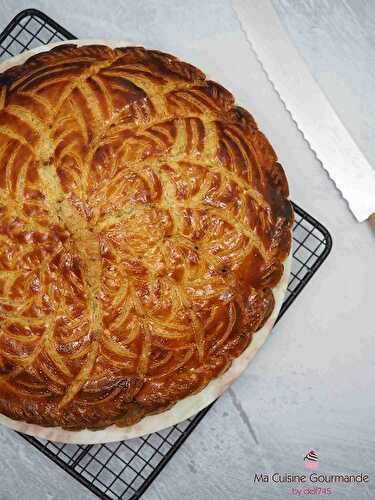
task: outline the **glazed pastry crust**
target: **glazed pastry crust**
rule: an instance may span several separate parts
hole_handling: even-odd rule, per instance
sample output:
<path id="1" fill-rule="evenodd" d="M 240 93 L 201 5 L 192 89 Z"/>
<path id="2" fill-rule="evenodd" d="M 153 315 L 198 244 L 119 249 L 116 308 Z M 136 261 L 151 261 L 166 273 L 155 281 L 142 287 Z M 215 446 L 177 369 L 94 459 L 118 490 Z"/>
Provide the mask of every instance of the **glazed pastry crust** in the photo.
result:
<path id="1" fill-rule="evenodd" d="M 138 47 L 110 48 L 103 45 L 87 46 L 61 45 L 0 74 L 0 412 L 11 418 L 45 426 L 60 426 L 67 429 L 104 428 L 113 424 L 126 427 L 139 421 L 143 416 L 162 412 L 181 399 L 198 392 L 230 366 L 232 360 L 245 350 L 255 333 L 267 319 L 275 306 L 272 291 L 283 274 L 283 262 L 290 251 L 293 216 L 286 178 L 273 149 L 248 112 L 235 105 L 232 94 L 216 83 L 208 80 L 200 70 L 167 54 Z"/>

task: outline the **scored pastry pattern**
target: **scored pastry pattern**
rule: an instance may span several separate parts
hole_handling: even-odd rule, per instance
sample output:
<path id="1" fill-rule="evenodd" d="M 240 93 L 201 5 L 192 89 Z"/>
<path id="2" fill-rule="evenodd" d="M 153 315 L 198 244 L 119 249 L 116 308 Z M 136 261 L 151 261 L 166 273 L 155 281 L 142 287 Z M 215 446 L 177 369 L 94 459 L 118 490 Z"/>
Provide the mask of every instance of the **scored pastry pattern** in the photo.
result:
<path id="1" fill-rule="evenodd" d="M 104 46 L 77 47 L 68 45 L 31 57 L 27 62 L 0 75 L 0 411 L 13 418 L 43 425 L 59 425 L 71 429 L 104 427 L 111 424 L 130 425 L 146 415 L 164 410 L 180 399 L 198 391 L 219 374 L 247 347 L 254 332 L 261 327 L 273 309 L 272 289 L 283 274 L 283 261 L 290 251 L 292 215 L 287 183 L 274 151 L 248 112 L 234 105 L 233 96 L 221 86 L 206 79 L 201 71 L 166 54 L 137 47 L 111 49 Z"/>

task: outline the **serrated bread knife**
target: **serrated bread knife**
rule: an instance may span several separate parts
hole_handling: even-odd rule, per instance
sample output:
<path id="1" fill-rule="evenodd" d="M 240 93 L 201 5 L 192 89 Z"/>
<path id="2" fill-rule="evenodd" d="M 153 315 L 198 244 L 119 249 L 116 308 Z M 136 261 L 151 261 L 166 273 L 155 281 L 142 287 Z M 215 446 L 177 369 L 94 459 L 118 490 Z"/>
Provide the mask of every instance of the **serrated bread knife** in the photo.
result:
<path id="1" fill-rule="evenodd" d="M 306 64 L 290 40 L 269 0 L 232 0 L 232 3 L 248 41 L 272 83 L 300 130 L 344 197 L 357 220 L 361 222 L 368 219 L 375 230 L 375 172 L 348 132 L 311 74 Z"/>

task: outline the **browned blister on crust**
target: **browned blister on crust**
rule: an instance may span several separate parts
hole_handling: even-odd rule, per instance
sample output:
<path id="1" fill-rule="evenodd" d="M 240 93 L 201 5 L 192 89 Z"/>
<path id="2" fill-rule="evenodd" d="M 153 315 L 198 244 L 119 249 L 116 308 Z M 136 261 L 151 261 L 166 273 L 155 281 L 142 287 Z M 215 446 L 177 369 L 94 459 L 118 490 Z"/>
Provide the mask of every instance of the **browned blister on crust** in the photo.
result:
<path id="1" fill-rule="evenodd" d="M 249 112 L 235 104 L 232 94 L 194 67 L 170 55 L 137 47 L 111 49 L 100 45 L 77 47 L 73 43 L 31 57 L 26 63 L 0 74 L 0 412 L 11 418 L 45 426 L 60 426 L 67 429 L 103 428 L 112 424 L 128 427 L 147 415 L 164 411 L 179 400 L 202 390 L 209 382 L 228 369 L 233 359 L 243 352 L 274 309 L 273 289 L 283 274 L 283 262 L 290 250 L 293 215 L 286 177 L 269 142 L 260 131 Z"/>

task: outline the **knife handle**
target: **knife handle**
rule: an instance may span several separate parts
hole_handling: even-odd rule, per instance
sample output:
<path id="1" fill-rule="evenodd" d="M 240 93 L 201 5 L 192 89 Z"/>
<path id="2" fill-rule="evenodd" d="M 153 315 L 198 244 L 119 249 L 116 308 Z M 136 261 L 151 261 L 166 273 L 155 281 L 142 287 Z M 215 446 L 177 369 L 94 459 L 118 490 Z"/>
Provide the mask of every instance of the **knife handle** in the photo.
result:
<path id="1" fill-rule="evenodd" d="M 371 214 L 373 215 L 370 215 L 369 219 L 368 219 L 373 230 L 375 231 L 375 213 Z"/>

